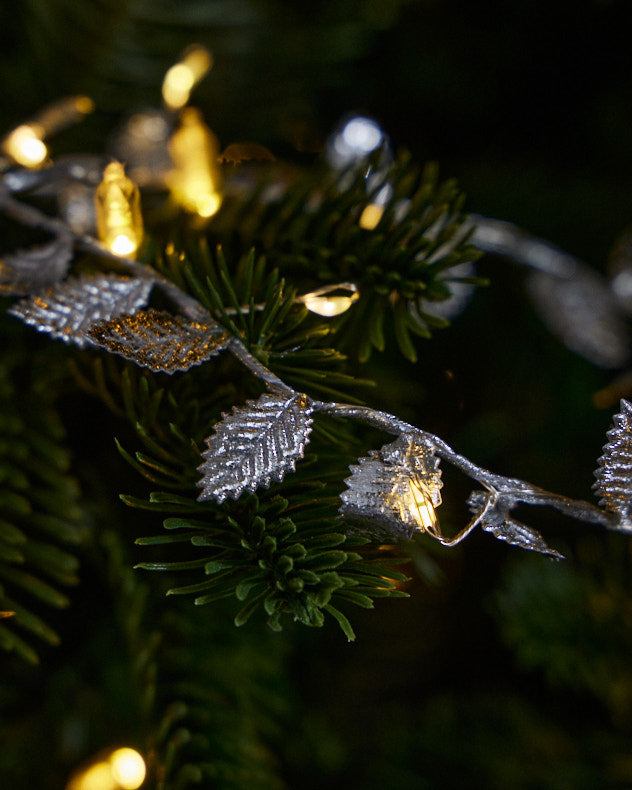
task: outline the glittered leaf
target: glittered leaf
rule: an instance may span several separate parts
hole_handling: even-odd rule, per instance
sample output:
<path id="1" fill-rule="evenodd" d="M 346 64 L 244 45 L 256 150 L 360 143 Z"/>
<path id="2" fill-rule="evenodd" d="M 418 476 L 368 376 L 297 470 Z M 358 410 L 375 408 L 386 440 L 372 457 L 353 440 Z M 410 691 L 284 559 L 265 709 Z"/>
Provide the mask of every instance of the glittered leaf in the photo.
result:
<path id="1" fill-rule="evenodd" d="M 393 442 L 382 447 L 379 453 L 373 452 L 366 458 L 359 459 L 359 465 L 350 466 L 352 475 L 344 481 L 349 489 L 341 494 L 342 505 L 339 512 L 346 518 L 360 525 L 363 532 L 375 539 L 389 540 L 398 539 L 410 539 L 416 530 L 435 532 L 436 525 L 434 508 L 440 504 L 441 474 L 439 468 L 439 459 L 434 455 L 432 447 L 415 436 L 404 434 Z"/>
<path id="2" fill-rule="evenodd" d="M 61 234 L 47 244 L 18 251 L 3 258 L 0 262 L 0 293 L 10 295 L 21 295 L 32 294 L 52 285 L 62 279 L 66 274 L 73 255 L 73 241 L 71 236 L 67 234 Z"/>
<path id="3" fill-rule="evenodd" d="M 39 294 L 19 301 L 9 309 L 9 313 L 42 332 L 82 348 L 92 343 L 86 332 L 95 324 L 124 313 L 133 313 L 147 303 L 153 283 L 149 280 L 111 275 L 104 275 L 71 277 Z"/>
<path id="4" fill-rule="evenodd" d="M 600 498 L 599 505 L 619 516 L 620 528 L 632 531 L 632 404 L 625 400 L 621 400 L 620 412 L 613 417 L 613 426 L 607 433 L 607 442 L 604 446 L 602 455 L 598 461 L 598 467 L 595 473 L 596 481 L 592 488 Z"/>
<path id="5" fill-rule="evenodd" d="M 177 371 L 185 371 L 208 360 L 224 348 L 231 336 L 215 324 L 191 321 L 181 316 L 175 316 L 168 312 L 150 309 L 131 315 L 122 315 L 109 321 L 102 322 L 92 328 L 88 333 L 93 343 L 151 370 L 171 374 Z"/>
<path id="6" fill-rule="evenodd" d="M 584 265 L 566 277 L 555 277 L 543 272 L 533 273 L 528 281 L 528 291 L 538 311 L 550 330 L 571 350 L 597 365 L 606 368 L 616 368 L 624 366 L 629 361 L 629 335 L 617 300 L 604 279 Z"/>
<path id="7" fill-rule="evenodd" d="M 482 529 L 490 533 L 498 539 L 520 548 L 537 552 L 558 559 L 563 559 L 563 555 L 548 546 L 539 532 L 512 518 L 508 507 L 505 507 L 498 501 L 494 506 L 488 509 L 481 519 L 480 524 Z M 467 502 L 474 514 L 481 512 L 489 496 L 479 490 L 471 494 Z"/>
<path id="8" fill-rule="evenodd" d="M 284 396 L 264 394 L 258 400 L 248 401 L 244 407 L 236 407 L 217 425 L 215 434 L 206 440 L 208 450 L 203 453 L 204 463 L 199 467 L 202 477 L 197 486 L 203 489 L 198 499 L 202 501 L 213 499 L 221 503 L 227 496 L 236 499 L 245 491 L 253 492 L 260 486 L 268 486 L 272 480 L 281 482 L 286 472 L 294 470 L 296 461 L 302 458 L 311 428 L 311 409 L 305 396 L 300 394 Z"/>

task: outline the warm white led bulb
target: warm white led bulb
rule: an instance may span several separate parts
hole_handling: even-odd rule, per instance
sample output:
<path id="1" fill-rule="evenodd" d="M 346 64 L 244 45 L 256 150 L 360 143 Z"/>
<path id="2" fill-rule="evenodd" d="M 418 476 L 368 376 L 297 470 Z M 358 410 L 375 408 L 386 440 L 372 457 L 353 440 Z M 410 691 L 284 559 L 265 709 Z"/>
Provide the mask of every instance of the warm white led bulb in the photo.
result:
<path id="1" fill-rule="evenodd" d="M 142 784 L 146 775 L 146 768 L 144 759 L 136 750 L 126 747 L 118 749 L 110 756 L 109 760 L 112 776 L 122 790 L 137 790 Z"/>
<path id="2" fill-rule="evenodd" d="M 47 147 L 41 138 L 44 131 L 30 124 L 24 124 L 13 130 L 3 142 L 2 148 L 17 164 L 29 168 L 35 168 L 43 164 L 47 157 L 48 153 Z"/>
<path id="3" fill-rule="evenodd" d="M 352 283 L 341 283 L 324 287 L 298 297 L 296 301 L 303 304 L 311 312 L 326 317 L 333 317 L 341 314 L 348 310 L 351 306 L 359 297 L 358 288 Z"/>

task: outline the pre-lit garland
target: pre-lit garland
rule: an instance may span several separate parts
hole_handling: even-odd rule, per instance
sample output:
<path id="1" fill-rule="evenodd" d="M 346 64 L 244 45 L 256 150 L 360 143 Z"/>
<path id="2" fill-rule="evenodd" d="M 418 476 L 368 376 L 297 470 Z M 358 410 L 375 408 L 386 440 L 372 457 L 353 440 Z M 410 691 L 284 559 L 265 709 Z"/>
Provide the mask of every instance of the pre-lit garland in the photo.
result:
<path id="1" fill-rule="evenodd" d="M 599 463 L 595 487 L 601 507 L 551 493 L 521 480 L 493 474 L 456 452 L 441 439 L 391 415 L 366 407 L 316 400 L 292 388 L 254 357 L 239 338 L 220 325 L 200 302 L 149 267 L 132 259 L 143 233 L 137 188 L 117 161 L 95 170 L 94 161 L 73 160 L 39 169 L 48 156 L 45 146 L 46 125 L 36 121 L 10 133 L 3 144 L 4 153 L 20 168 L 6 168 L 0 187 L 0 210 L 25 225 L 50 231 L 54 239 L 46 246 L 9 255 L 0 266 L 0 291 L 23 296 L 8 312 L 42 332 L 79 347 L 98 347 L 156 372 L 186 371 L 227 350 L 264 383 L 268 392 L 225 415 L 208 438 L 199 471 L 200 501 L 223 501 L 283 479 L 303 456 L 313 421 L 320 414 L 359 421 L 397 437 L 353 466 L 339 510 L 351 526 L 380 541 L 410 539 L 415 532 L 425 532 L 444 545 L 455 546 L 477 527 L 511 544 L 559 558 L 561 554 L 549 548 L 537 531 L 513 518 L 512 511 L 518 504 L 547 505 L 574 518 L 624 532 L 632 532 L 631 508 L 632 406 L 624 400 Z M 211 64 L 196 47 L 165 78 L 165 108 L 154 116 L 146 113 L 143 123 L 152 123 L 158 147 L 150 149 L 153 162 L 168 150 L 170 164 L 160 176 L 182 208 L 207 221 L 218 209 L 221 199 L 215 142 L 198 112 L 186 106 L 191 88 Z M 16 194 L 54 183 L 61 177 L 95 191 L 95 216 L 99 240 L 75 228 L 72 219 L 53 218 L 17 199 Z M 467 499 L 472 516 L 468 524 L 453 537 L 443 536 L 434 511 L 441 501 L 440 461 L 448 462 L 480 485 Z M 331 166 L 342 166 L 373 151 L 383 143 L 366 119 L 351 130 L 348 123 L 330 149 Z M 358 296 L 355 283 L 333 284 L 300 296 L 296 300 L 320 315 L 333 316 L 349 308 Z M 115 261 L 117 273 L 67 276 L 75 248 Z M 369 231 L 378 224 L 391 187 L 385 183 L 360 215 L 360 227 Z M 511 237 L 512 229 L 480 218 L 475 235 L 491 249 Z M 159 311 L 147 306 L 153 287 L 167 296 L 178 312 Z M 73 118 L 90 109 L 86 99 L 73 99 L 59 105 Z M 148 165 L 142 173 L 146 183 L 160 171 Z M 378 173 L 367 171 L 367 192 Z"/>

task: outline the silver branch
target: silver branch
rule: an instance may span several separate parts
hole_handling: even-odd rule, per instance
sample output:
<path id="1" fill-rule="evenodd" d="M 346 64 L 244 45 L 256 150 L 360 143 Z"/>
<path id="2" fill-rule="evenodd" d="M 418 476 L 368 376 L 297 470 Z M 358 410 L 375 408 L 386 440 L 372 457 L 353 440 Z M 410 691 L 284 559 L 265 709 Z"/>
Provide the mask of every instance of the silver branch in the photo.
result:
<path id="1" fill-rule="evenodd" d="M 163 371 L 186 370 L 225 349 L 264 383 L 269 392 L 226 415 L 208 440 L 200 468 L 200 500 L 224 501 L 282 480 L 304 454 L 314 414 L 326 414 L 359 421 L 399 438 L 358 462 L 347 481 L 348 490 L 342 494 L 342 513 L 356 520 L 373 521 L 377 533 L 381 528 L 391 541 L 409 537 L 416 531 L 424 531 L 448 547 L 456 545 L 477 527 L 510 544 L 559 558 L 560 554 L 548 547 L 538 532 L 513 518 L 510 511 L 519 504 L 549 506 L 573 518 L 623 532 L 632 533 L 630 405 L 624 401 L 601 458 L 595 488 L 601 496 L 601 507 L 555 494 L 524 481 L 491 473 L 453 450 L 445 441 L 392 415 L 371 408 L 313 400 L 291 388 L 255 357 L 240 339 L 219 328 L 214 317 L 196 299 L 146 265 L 110 253 L 93 238 L 74 232 L 68 224 L 16 199 L 12 193 L 28 188 L 34 178 L 14 178 L 0 182 L 0 210 L 22 224 L 50 232 L 56 240 L 38 252 L 16 253 L 2 271 L 3 282 L 33 294 L 10 308 L 11 313 L 39 331 L 82 347 L 96 343 L 150 369 Z M 581 262 L 505 223 L 475 217 L 473 239 L 479 248 L 504 254 L 563 284 L 563 296 L 573 274 L 586 268 Z M 439 499 L 438 460 L 451 464 L 480 485 L 467 500 L 473 515 L 468 524 L 452 538 L 443 535 L 433 514 Z M 67 272 L 69 239 L 73 247 L 96 255 L 127 276 L 95 274 L 61 280 Z M 154 286 L 178 308 L 179 316 L 148 311 L 133 317 L 145 305 Z M 46 271 L 31 273 L 31 261 L 40 254 Z M 39 289 L 43 283 L 52 283 L 44 292 Z"/>

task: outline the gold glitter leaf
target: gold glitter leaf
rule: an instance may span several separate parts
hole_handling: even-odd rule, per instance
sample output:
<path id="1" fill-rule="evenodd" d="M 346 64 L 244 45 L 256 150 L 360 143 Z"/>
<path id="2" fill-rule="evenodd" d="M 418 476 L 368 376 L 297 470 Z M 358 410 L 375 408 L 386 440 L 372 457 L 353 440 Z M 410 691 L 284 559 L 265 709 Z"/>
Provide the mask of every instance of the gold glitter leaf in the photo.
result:
<path id="1" fill-rule="evenodd" d="M 168 312 L 150 309 L 131 315 L 123 315 L 109 321 L 101 322 L 90 329 L 88 335 L 94 344 L 154 371 L 171 374 L 177 371 L 185 371 L 208 360 L 226 346 L 231 336 L 215 324 L 191 321 L 181 316 L 174 316 Z"/>

